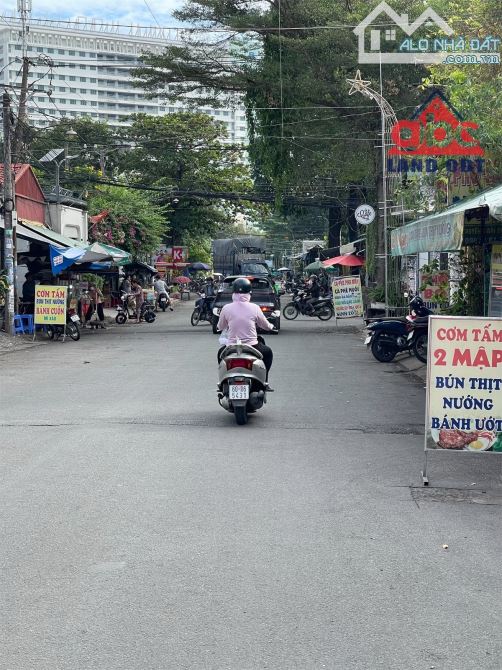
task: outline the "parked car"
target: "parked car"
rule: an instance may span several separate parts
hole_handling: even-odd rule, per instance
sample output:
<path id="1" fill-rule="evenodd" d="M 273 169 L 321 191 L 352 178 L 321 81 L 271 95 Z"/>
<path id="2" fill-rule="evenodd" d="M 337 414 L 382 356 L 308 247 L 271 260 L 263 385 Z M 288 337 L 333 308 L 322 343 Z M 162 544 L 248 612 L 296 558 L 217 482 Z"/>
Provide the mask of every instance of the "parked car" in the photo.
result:
<path id="1" fill-rule="evenodd" d="M 273 280 L 267 277 L 261 276 L 247 276 L 246 278 L 250 280 L 252 285 L 251 301 L 259 306 L 267 319 L 273 325 L 276 330 L 280 330 L 280 299 L 274 288 Z M 233 287 L 233 283 L 240 275 L 232 275 L 227 277 L 220 283 L 213 307 L 213 318 L 212 325 L 213 333 L 217 333 L 217 325 L 222 307 L 227 304 L 232 302 Z"/>

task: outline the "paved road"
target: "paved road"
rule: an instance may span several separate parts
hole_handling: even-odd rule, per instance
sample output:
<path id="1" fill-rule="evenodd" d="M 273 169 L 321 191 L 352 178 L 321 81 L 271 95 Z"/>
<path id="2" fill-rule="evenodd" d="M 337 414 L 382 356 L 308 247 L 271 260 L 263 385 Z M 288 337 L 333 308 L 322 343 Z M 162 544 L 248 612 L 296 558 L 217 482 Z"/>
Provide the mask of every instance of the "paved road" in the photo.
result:
<path id="1" fill-rule="evenodd" d="M 426 492 L 418 487 L 422 459 L 423 387 L 393 366 L 383 366 L 370 359 L 357 335 L 311 319 L 285 324 L 280 336 L 269 338 L 276 355 L 272 378 L 275 391 L 267 406 L 241 428 L 218 406 L 215 393 L 217 341 L 207 326 L 189 327 L 189 305 L 182 305 L 176 313 L 161 314 L 156 323 L 85 334 L 79 343 L 52 344 L 0 357 L 1 564 L 3 572 L 0 617 L 0 668 L 7 670 L 256 670 L 331 669 L 342 670 L 498 670 L 502 667 L 501 510 L 497 499 L 437 489 Z"/>

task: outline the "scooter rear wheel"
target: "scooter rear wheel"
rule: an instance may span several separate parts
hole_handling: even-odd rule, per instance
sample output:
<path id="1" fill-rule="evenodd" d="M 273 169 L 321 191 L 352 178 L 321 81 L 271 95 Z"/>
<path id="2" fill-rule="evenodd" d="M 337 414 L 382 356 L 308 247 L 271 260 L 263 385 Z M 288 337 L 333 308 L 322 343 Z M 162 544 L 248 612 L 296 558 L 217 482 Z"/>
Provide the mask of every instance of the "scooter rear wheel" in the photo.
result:
<path id="1" fill-rule="evenodd" d="M 245 405 L 242 405 L 234 407 L 234 412 L 237 425 L 243 425 L 247 424 L 248 418 L 247 410 Z"/>
<path id="2" fill-rule="evenodd" d="M 371 346 L 371 351 L 376 360 L 380 362 L 386 363 L 390 362 L 395 358 L 397 351 L 393 348 L 384 343 L 382 339 L 378 336 L 373 339 Z"/>
<path id="3" fill-rule="evenodd" d="M 327 304 L 318 309 L 317 316 L 320 320 L 325 321 L 329 320 L 333 317 L 334 313 L 334 311 L 332 307 L 328 304 Z"/>
<path id="4" fill-rule="evenodd" d="M 416 338 L 413 345 L 413 352 L 417 358 L 419 360 L 424 363 L 427 363 L 428 339 L 427 333 L 423 333 Z"/>
<path id="5" fill-rule="evenodd" d="M 126 315 L 123 313 L 118 313 L 115 318 L 116 323 L 121 325 L 125 323 L 127 319 Z"/>
<path id="6" fill-rule="evenodd" d="M 71 322 L 66 324 L 66 334 L 71 337 L 74 341 L 78 341 L 80 338 L 80 331 L 78 327 L 75 323 Z"/>

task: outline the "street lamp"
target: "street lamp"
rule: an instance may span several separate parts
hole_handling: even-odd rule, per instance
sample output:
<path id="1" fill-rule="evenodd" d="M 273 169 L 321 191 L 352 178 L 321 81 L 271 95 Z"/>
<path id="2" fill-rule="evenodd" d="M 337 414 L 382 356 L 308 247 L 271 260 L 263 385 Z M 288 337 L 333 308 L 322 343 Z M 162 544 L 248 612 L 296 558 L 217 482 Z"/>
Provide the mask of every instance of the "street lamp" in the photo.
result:
<path id="1" fill-rule="evenodd" d="M 66 149 L 59 148 L 51 150 L 41 158 L 39 162 L 54 162 L 56 169 L 56 198 L 57 204 L 60 204 L 60 169 L 62 164 L 64 163 L 68 164 L 68 161 L 75 158 L 79 158 L 80 154 L 70 155 L 72 156 L 67 155 Z M 56 160 L 63 152 L 64 156 L 60 160 Z"/>
<path id="2" fill-rule="evenodd" d="M 66 133 L 65 132 L 66 137 L 65 148 L 64 147 L 65 155 L 65 160 L 69 160 L 70 157 L 68 156 L 69 150 L 69 141 L 73 141 L 78 135 L 78 133 L 71 128 L 70 127 Z M 65 164 L 65 168 L 68 169 L 68 164 L 67 161 Z"/>

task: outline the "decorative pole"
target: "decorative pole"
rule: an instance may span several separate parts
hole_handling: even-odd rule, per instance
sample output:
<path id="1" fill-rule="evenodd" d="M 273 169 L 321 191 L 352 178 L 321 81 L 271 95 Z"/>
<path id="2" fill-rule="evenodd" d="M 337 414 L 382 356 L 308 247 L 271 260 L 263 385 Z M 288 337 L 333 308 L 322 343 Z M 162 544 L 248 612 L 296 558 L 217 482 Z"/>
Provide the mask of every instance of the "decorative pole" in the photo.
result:
<path id="1" fill-rule="evenodd" d="M 388 195 L 387 178 L 388 180 L 387 167 L 387 146 L 391 144 L 390 139 L 390 133 L 391 129 L 397 122 L 397 118 L 393 109 L 383 95 L 370 87 L 371 81 L 362 79 L 360 70 L 358 68 L 354 79 L 345 80 L 352 85 L 348 94 L 361 93 L 376 103 L 380 109 L 381 115 L 382 155 L 382 183 L 384 238 L 384 267 L 385 313 L 387 317 L 389 311 L 388 290 L 388 205 L 387 199 Z"/>

